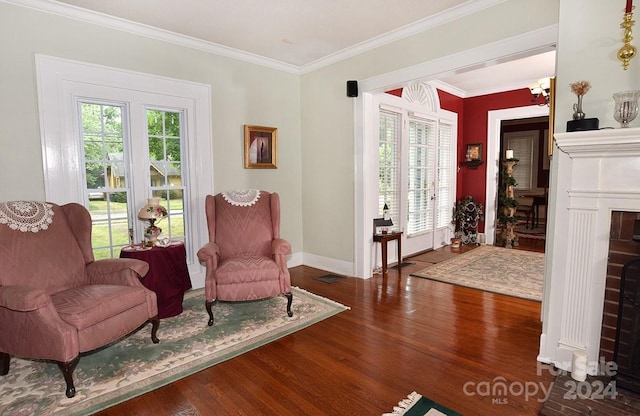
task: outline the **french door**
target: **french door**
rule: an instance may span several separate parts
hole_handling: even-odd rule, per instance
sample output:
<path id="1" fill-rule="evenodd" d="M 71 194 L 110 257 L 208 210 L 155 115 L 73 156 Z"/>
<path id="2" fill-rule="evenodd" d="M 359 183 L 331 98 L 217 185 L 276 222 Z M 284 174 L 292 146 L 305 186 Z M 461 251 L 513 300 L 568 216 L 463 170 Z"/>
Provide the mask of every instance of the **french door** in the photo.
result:
<path id="1" fill-rule="evenodd" d="M 439 247 L 445 244 L 449 237 L 452 209 L 455 198 L 455 117 L 447 112 L 437 113 L 430 113 L 405 104 L 400 98 L 382 94 L 379 103 L 379 141 L 378 162 L 379 178 L 378 195 L 379 213 L 387 205 L 395 229 L 403 232 L 403 255 L 406 255 Z"/>

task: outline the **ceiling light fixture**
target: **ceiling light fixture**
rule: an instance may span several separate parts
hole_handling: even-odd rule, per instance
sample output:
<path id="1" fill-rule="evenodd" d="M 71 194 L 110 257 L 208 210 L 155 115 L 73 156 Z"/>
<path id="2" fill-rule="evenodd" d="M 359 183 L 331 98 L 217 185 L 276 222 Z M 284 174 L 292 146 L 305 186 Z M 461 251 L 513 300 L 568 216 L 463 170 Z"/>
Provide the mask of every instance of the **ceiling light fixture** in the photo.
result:
<path id="1" fill-rule="evenodd" d="M 549 77 L 540 79 L 537 83 L 530 86 L 529 88 L 531 93 L 533 97 L 532 101 L 536 103 L 541 106 L 545 105 L 549 106 L 550 94 L 550 87 L 551 83 Z M 543 101 L 538 100 L 542 95 Z"/>

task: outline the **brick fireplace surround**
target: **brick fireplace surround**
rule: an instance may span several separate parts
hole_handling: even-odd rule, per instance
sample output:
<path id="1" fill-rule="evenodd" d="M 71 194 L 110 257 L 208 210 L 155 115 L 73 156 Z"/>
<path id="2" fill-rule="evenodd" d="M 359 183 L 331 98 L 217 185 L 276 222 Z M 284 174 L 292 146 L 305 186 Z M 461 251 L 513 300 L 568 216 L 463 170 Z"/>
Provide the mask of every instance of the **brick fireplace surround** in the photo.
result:
<path id="1" fill-rule="evenodd" d="M 627 212 L 613 211 L 611 221 L 611 230 L 605 290 L 605 294 L 600 345 L 600 356 L 604 357 L 605 361 L 612 361 L 616 335 L 619 297 L 622 269 L 626 262 L 640 255 L 640 242 L 633 241 L 633 234 L 635 221 L 640 219 L 640 214 L 635 212 Z"/>

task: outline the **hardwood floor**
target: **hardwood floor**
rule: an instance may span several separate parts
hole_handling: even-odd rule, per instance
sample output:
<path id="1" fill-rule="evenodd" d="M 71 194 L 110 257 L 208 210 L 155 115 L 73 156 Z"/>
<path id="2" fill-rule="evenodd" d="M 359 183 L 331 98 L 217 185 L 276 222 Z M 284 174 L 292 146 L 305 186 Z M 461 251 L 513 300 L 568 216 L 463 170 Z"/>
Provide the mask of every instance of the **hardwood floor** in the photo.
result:
<path id="1" fill-rule="evenodd" d="M 292 284 L 347 305 L 351 309 L 284 338 L 99 413 L 104 416 L 115 415 L 378 415 L 391 411 L 398 401 L 415 391 L 464 415 L 536 415 L 542 406 L 543 389 L 549 389 L 554 378 L 544 365 L 537 365 L 536 360 L 541 330 L 539 302 L 498 295 L 410 276 L 412 272 L 428 267 L 429 263 L 415 262 L 399 271 L 391 269 L 385 278 L 379 275 L 367 280 L 348 277 L 330 285 L 313 279 L 327 272 L 303 266 L 291 269 Z M 501 386 L 507 388 L 506 396 L 497 395 Z"/>

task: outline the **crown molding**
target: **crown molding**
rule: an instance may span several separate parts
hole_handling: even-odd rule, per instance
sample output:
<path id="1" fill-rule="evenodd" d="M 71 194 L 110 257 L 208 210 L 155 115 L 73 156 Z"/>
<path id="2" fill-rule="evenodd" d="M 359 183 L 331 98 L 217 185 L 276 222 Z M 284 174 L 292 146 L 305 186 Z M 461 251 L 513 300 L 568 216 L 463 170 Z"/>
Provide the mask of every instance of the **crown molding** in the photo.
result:
<path id="1" fill-rule="evenodd" d="M 431 81 L 443 76 L 472 70 L 476 67 L 483 67 L 498 63 L 502 63 L 539 53 L 555 50 L 557 39 L 558 25 L 554 24 L 527 32 L 509 38 L 503 39 L 471 49 L 452 54 L 387 73 L 359 81 L 360 92 L 382 92 L 392 88 L 396 88 L 400 83 L 411 81 Z M 465 96 L 470 95 L 466 91 Z"/>
<path id="2" fill-rule="evenodd" d="M 298 66 L 293 65 L 236 49 L 158 28 L 101 13 L 62 3 L 52 0 L 0 0 L 2 2 L 53 14 L 64 17 L 121 31 L 187 47 L 209 53 L 227 57 L 254 64 L 298 75 L 300 71 Z"/>
<path id="3" fill-rule="evenodd" d="M 236 49 L 147 25 L 66 4 L 53 0 L 0 0 L 2 2 L 24 7 L 101 26 L 206 52 L 298 75 L 310 72 L 393 42 L 455 20 L 501 3 L 507 0 L 470 0 L 462 4 L 429 17 L 339 51 L 305 65 L 298 66 Z"/>
<path id="4" fill-rule="evenodd" d="M 470 0 L 464 3 L 416 22 L 367 40 L 351 47 L 346 48 L 310 63 L 300 66 L 300 73 L 304 74 L 338 62 L 387 44 L 406 38 L 436 27 L 475 13 L 506 1 L 508 0 Z"/>

